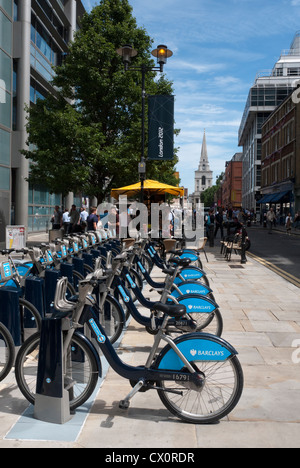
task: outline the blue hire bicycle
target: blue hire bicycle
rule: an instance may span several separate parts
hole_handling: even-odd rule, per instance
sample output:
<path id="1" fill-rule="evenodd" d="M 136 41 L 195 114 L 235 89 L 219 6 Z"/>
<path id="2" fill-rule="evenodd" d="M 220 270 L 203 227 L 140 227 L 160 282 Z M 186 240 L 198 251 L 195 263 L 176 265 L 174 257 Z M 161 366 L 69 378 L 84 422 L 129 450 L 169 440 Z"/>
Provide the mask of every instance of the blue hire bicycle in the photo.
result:
<path id="1" fill-rule="evenodd" d="M 112 345 L 91 306 L 90 296 L 102 272 L 98 270 L 79 283 L 79 300 L 75 303 L 66 299 L 66 280 L 62 278 L 58 280 L 54 303 L 55 310 L 52 319 L 62 319 L 64 368 L 65 387 L 69 392 L 70 410 L 74 410 L 85 402 L 93 392 L 102 371 L 98 352 L 90 338 L 84 335 L 80 329 L 86 324 L 92 337 L 112 368 L 122 377 L 129 380 L 132 390 L 119 403 L 120 408 L 125 409 L 129 407 L 130 401 L 135 394 L 141 391 L 156 390 L 162 402 L 169 411 L 177 417 L 187 422 L 201 424 L 216 422 L 232 411 L 240 399 L 243 388 L 243 372 L 237 356 L 237 351 L 226 341 L 216 336 L 204 333 L 189 333 L 173 340 L 165 331 L 169 318 L 180 321 L 186 313 L 186 306 L 157 303 L 152 306 L 153 313 L 159 312 L 163 314 L 163 319 L 145 364 L 136 367 L 123 363 Z M 21 347 L 17 356 L 15 368 L 17 382 L 22 393 L 34 405 L 35 398 L 40 340 L 40 333 L 36 333 Z M 160 350 L 160 342 L 166 342 L 165 346 Z"/>

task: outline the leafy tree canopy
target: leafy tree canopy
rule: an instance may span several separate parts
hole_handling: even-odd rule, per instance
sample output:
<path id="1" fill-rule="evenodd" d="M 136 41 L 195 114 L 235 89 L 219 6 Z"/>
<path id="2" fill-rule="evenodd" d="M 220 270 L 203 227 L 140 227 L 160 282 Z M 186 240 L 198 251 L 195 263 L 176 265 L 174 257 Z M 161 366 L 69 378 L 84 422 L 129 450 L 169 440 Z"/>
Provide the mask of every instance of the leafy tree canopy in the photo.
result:
<path id="1" fill-rule="evenodd" d="M 29 181 L 35 184 L 45 184 L 55 193 L 82 192 L 89 196 L 96 196 L 100 203 L 111 188 L 138 182 L 138 164 L 141 154 L 141 72 L 131 70 L 125 73 L 121 57 L 117 55 L 116 49 L 125 44 L 130 44 L 139 51 L 133 62 L 134 67 L 139 67 L 143 64 L 152 67 L 156 65 L 151 58 L 152 41 L 143 27 L 138 27 L 128 0 L 103 0 L 90 13 L 83 16 L 81 26 L 62 65 L 56 68 L 56 75 L 52 82 L 57 92 L 38 102 L 28 110 L 28 149 L 22 153 L 32 161 Z M 147 177 L 170 183 L 175 183 L 174 169 L 177 159 L 176 154 L 173 161 L 160 163 L 147 162 Z M 145 86 L 147 94 L 172 94 L 172 84 L 162 74 L 157 81 L 155 71 L 146 72 Z"/>
<path id="2" fill-rule="evenodd" d="M 212 207 L 214 204 L 214 200 L 216 192 L 217 192 L 221 185 L 223 177 L 224 177 L 224 172 L 222 172 L 220 176 L 218 176 L 216 180 L 216 184 L 208 188 L 204 191 L 201 194 L 201 203 L 202 203 L 207 207 Z"/>

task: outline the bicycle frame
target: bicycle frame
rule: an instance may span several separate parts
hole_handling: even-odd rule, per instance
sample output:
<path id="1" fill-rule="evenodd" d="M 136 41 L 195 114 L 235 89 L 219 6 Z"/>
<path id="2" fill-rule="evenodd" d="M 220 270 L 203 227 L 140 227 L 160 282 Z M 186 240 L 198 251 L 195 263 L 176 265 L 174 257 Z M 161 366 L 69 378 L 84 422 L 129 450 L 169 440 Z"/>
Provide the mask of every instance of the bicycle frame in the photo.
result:
<path id="1" fill-rule="evenodd" d="M 162 379 L 172 381 L 176 380 L 189 381 L 194 381 L 195 384 L 199 384 L 200 377 L 189 362 L 177 347 L 175 343 L 170 338 L 166 336 L 160 331 L 151 350 L 151 354 L 147 360 L 147 365 L 135 367 L 124 363 L 119 357 L 106 335 L 105 331 L 90 307 L 85 307 L 82 314 L 82 321 L 87 324 L 91 332 L 92 336 L 94 336 L 101 351 L 114 371 L 124 378 L 136 381 L 142 380 L 145 382 L 156 382 Z M 166 341 L 171 347 L 183 363 L 182 367 L 188 369 L 185 372 L 168 370 L 157 370 L 150 367 L 150 363 L 157 350 L 161 340 Z M 165 320 L 168 320 L 167 316 Z"/>

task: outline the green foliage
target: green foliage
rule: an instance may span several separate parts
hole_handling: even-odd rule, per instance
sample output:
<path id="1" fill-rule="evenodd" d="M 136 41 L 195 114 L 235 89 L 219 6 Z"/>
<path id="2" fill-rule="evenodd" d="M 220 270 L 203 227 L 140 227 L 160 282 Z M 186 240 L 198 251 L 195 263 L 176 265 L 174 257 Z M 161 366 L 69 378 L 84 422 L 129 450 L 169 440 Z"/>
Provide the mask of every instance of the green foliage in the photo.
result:
<path id="1" fill-rule="evenodd" d="M 223 171 L 220 176 L 218 176 L 216 180 L 216 184 L 211 187 L 210 187 L 203 192 L 201 194 L 201 203 L 203 203 L 205 207 L 210 207 L 214 205 L 214 197 L 220 186 L 224 175 Z"/>
<path id="2" fill-rule="evenodd" d="M 75 34 L 75 39 L 63 64 L 56 68 L 56 74 L 53 83 L 57 91 L 55 96 L 49 95 L 44 101 L 40 100 L 29 109 L 28 128 L 30 149 L 22 152 L 31 160 L 30 182 L 34 184 L 43 184 L 49 187 L 51 191 L 64 193 L 81 191 L 90 196 L 96 196 L 99 202 L 109 193 L 111 188 L 133 183 L 138 180 L 138 164 L 141 154 L 141 70 L 124 72 L 122 60 L 115 51 L 124 44 L 131 44 L 139 51 L 133 62 L 133 67 L 140 67 L 143 63 L 150 67 L 156 66 L 151 57 L 152 41 L 143 27 L 138 27 L 128 0 L 103 0 L 89 14 L 85 14 L 82 20 L 81 29 Z M 173 175 L 177 157 L 173 161 L 160 164 L 152 162 L 147 163 L 147 177 L 170 183 L 174 182 Z M 156 72 L 146 72 L 145 86 L 147 94 L 172 94 L 172 84 L 163 77 L 155 81 Z"/>

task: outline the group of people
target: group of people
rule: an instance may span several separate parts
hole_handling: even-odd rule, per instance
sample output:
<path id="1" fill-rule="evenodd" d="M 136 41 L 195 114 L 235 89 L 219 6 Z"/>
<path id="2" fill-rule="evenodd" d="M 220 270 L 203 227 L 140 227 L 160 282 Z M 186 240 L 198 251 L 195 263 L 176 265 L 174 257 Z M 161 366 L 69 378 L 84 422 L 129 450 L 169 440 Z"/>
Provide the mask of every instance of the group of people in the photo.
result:
<path id="1" fill-rule="evenodd" d="M 295 214 L 295 218 L 293 219 L 291 212 L 288 212 L 285 218 L 285 223 L 286 233 L 291 236 L 291 232 L 293 226 L 295 228 L 300 228 L 300 213 L 299 211 Z M 277 221 L 278 217 L 275 212 L 272 206 L 265 214 L 265 216 L 266 224 L 268 228 L 268 232 L 271 233 L 274 226 L 276 226 Z"/>
<path id="2" fill-rule="evenodd" d="M 209 246 L 214 246 L 214 237 L 215 239 L 219 230 L 222 240 L 224 237 L 224 228 L 227 230 L 225 234 L 230 235 L 231 231 L 235 232 L 238 229 L 244 224 L 251 218 L 251 213 L 241 207 L 237 208 L 232 208 L 231 206 L 227 208 L 222 207 L 218 207 L 216 210 L 212 208 L 205 216 L 206 235 L 209 241 Z"/>
<path id="3" fill-rule="evenodd" d="M 56 204 L 53 215 L 51 219 L 53 229 L 59 229 L 63 228 L 65 234 L 69 234 L 79 232 L 83 232 L 87 230 L 94 230 L 102 228 L 102 224 L 99 217 L 96 212 L 97 211 L 96 207 L 91 207 L 89 214 L 84 206 L 79 211 L 74 203 L 70 210 L 66 209 L 62 212 L 59 206 Z"/>

